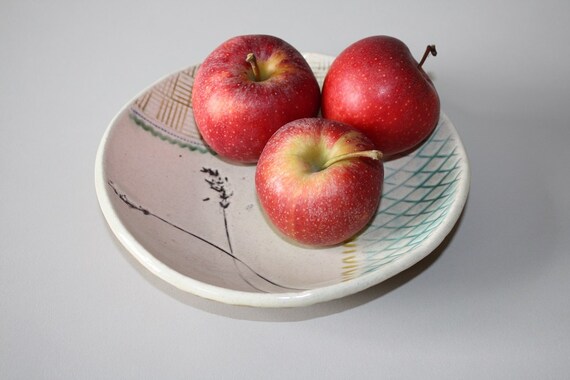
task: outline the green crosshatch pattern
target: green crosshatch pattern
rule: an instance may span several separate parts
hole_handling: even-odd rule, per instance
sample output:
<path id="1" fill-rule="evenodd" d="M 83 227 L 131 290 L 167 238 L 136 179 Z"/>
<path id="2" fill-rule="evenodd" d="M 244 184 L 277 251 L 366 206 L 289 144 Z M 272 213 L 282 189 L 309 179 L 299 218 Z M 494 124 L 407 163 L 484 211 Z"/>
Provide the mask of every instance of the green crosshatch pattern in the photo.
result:
<path id="1" fill-rule="evenodd" d="M 383 195 L 378 214 L 367 230 L 358 240 L 365 258 L 363 263 L 362 274 L 374 271 L 380 267 L 393 261 L 420 245 L 445 218 L 451 206 L 461 173 L 459 165 L 461 158 L 456 154 L 452 136 L 447 129 L 437 128 L 432 137 L 408 157 L 386 163 Z"/>

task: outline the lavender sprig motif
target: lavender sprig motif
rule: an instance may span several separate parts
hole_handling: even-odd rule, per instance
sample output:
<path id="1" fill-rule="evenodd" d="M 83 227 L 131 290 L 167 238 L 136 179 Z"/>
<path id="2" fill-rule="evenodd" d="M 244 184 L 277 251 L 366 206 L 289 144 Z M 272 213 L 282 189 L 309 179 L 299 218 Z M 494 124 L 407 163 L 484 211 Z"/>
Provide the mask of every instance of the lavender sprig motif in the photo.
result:
<path id="1" fill-rule="evenodd" d="M 224 224 L 228 246 L 229 248 L 229 252 L 233 254 L 233 249 L 231 243 L 228 226 L 227 219 L 226 210 L 230 205 L 230 199 L 234 192 L 229 192 L 226 188 L 228 184 L 228 178 L 220 176 L 219 171 L 204 167 L 200 170 L 208 176 L 205 180 L 209 185 L 211 189 L 215 191 L 218 195 L 219 199 L 219 205 L 222 211 L 223 216 L 224 220 Z M 209 201 L 209 198 L 204 199 Z"/>

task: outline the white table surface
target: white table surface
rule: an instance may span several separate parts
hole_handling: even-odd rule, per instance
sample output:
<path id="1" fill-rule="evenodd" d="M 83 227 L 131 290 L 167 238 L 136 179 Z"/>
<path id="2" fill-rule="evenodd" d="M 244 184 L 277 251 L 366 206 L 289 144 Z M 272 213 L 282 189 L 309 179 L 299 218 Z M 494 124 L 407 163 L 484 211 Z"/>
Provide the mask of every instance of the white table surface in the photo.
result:
<path id="1" fill-rule="evenodd" d="M 342 1 L 216 1 L 197 3 L 190 1 L 45 2 L 12 0 L 0 3 L 0 204 L 0 379 L 212 379 L 501 378 L 568 378 L 570 371 L 570 121 L 570 3 L 563 1 Z M 428 43 L 436 43 L 439 55 L 424 64 L 435 79 L 444 110 L 459 131 L 471 162 L 472 180 L 470 196 L 463 215 L 454 232 L 439 249 L 414 267 L 375 287 L 343 299 L 304 308 L 286 309 L 259 309 L 228 306 L 183 293 L 151 275 L 119 245 L 104 220 L 94 192 L 94 159 L 101 137 L 115 113 L 138 92 L 165 75 L 198 62 L 227 37 L 248 33 L 269 33 L 285 39 L 301 51 L 335 55 L 351 43 L 368 35 L 389 34 L 404 40 L 418 57 Z"/>

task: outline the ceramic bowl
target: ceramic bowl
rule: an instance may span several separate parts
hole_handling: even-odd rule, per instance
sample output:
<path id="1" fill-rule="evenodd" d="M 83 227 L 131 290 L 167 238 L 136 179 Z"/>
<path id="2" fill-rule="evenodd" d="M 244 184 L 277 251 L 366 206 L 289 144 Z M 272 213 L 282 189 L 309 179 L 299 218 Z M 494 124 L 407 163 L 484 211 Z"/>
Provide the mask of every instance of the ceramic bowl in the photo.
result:
<path id="1" fill-rule="evenodd" d="M 257 201 L 254 186 L 255 166 L 239 166 L 222 161 L 204 145 L 194 123 L 190 99 L 197 64 L 165 77 L 138 95 L 119 112 L 106 130 L 97 153 L 95 171 L 97 196 L 104 216 L 118 239 L 135 258 L 152 273 L 181 290 L 224 303 L 262 307 L 286 307 L 303 306 L 347 296 L 379 283 L 415 264 L 435 249 L 450 231 L 460 216 L 468 194 L 470 177 L 468 160 L 459 136 L 448 117 L 443 113 L 436 129 L 426 142 L 409 154 L 385 163 L 385 180 L 382 199 L 378 212 L 367 228 L 345 244 L 325 249 L 300 248 L 282 239 L 267 222 Z M 334 57 L 306 53 L 306 58 L 321 84 Z"/>

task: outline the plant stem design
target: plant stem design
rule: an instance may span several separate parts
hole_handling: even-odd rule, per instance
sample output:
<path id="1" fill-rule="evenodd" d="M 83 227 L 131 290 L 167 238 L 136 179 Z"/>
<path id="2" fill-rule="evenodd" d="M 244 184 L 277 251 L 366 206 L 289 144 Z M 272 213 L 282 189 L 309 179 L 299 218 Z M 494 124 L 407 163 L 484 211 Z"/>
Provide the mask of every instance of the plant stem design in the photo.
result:
<path id="1" fill-rule="evenodd" d="M 201 170 L 202 173 L 205 173 L 209 176 L 205 180 L 209 185 L 211 189 L 217 192 L 219 197 L 219 205 L 222 211 L 224 221 L 224 225 L 229 251 L 233 256 L 233 250 L 229 233 L 226 211 L 230 204 L 229 200 L 233 194 L 233 192 L 229 193 L 226 189 L 226 185 L 228 185 L 228 181 L 227 177 L 223 177 L 223 178 L 219 175 L 219 171 L 208 168 L 203 167 Z"/>
<path id="2" fill-rule="evenodd" d="M 147 216 L 153 217 L 162 222 L 205 243 L 232 258 L 243 265 L 258 277 L 270 284 L 288 290 L 304 290 L 306 289 L 293 288 L 280 285 L 255 272 L 251 267 L 233 254 L 230 239 L 225 210 L 230 206 L 229 200 L 233 193 L 228 193 L 223 185 L 227 183 L 227 178 L 221 178 L 217 170 L 203 168 L 202 172 L 207 173 L 213 177 L 205 180 L 210 184 L 211 188 L 218 193 L 220 199 L 219 204 L 223 212 L 226 235 L 229 247 L 229 251 L 200 236 L 185 229 L 154 213 L 142 206 L 136 204 L 128 198 L 126 194 L 120 192 L 112 180 L 108 180 L 108 184 L 119 199 L 125 204 L 132 209 L 140 212 Z M 255 286 L 251 282 L 244 278 L 246 282 L 256 289 L 263 291 Z"/>
<path id="3" fill-rule="evenodd" d="M 195 234 L 180 227 L 165 219 L 160 216 L 153 213 L 147 209 L 142 206 L 134 204 L 130 199 L 128 199 L 127 195 L 119 192 L 113 181 L 109 180 L 108 185 L 112 188 L 114 192 L 119 198 L 124 203 L 132 209 L 137 210 L 143 213 L 144 215 L 151 216 L 193 237 L 215 248 L 222 252 L 235 258 L 232 253 L 213 243 Z"/>

